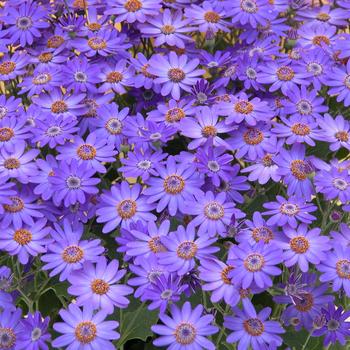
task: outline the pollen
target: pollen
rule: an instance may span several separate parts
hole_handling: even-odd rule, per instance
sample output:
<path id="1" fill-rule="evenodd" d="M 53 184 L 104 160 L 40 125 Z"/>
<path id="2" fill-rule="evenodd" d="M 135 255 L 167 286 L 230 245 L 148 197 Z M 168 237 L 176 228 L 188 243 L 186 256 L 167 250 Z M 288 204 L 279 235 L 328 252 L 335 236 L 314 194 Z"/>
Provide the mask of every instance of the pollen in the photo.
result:
<path id="1" fill-rule="evenodd" d="M 163 186 L 166 193 L 170 194 L 175 195 L 182 192 L 185 186 L 185 182 L 183 178 L 181 176 L 174 174 L 166 177 L 164 180 Z"/>
<path id="2" fill-rule="evenodd" d="M 96 338 L 97 334 L 97 328 L 95 324 L 93 322 L 89 321 L 83 321 L 78 324 L 75 329 L 75 336 L 78 341 L 83 344 L 88 344 L 90 343 Z"/>
<path id="3" fill-rule="evenodd" d="M 246 144 L 251 145 L 257 145 L 261 143 L 264 139 L 264 134 L 259 130 L 255 128 L 250 128 L 243 134 L 243 138 Z"/>
<path id="4" fill-rule="evenodd" d="M 57 35 L 53 35 L 55 36 L 50 37 L 47 42 L 47 47 L 50 48 L 57 48 L 61 46 L 65 41 L 65 39 L 61 36 Z"/>
<path id="5" fill-rule="evenodd" d="M 7 127 L 4 127 L 0 128 L 0 141 L 2 142 L 6 142 L 10 140 L 14 135 L 14 132 L 12 128 Z"/>
<path id="6" fill-rule="evenodd" d="M 68 106 L 65 101 L 61 100 L 56 100 L 58 101 L 53 102 L 51 106 L 51 111 L 56 114 L 63 113 L 67 112 L 68 110 Z"/>
<path id="7" fill-rule="evenodd" d="M 204 18 L 207 22 L 212 23 L 218 23 L 220 19 L 220 15 L 217 12 L 213 11 L 208 11 L 204 14 Z"/>
<path id="8" fill-rule="evenodd" d="M 161 242 L 160 236 L 154 236 L 148 241 L 148 245 L 151 251 L 156 254 L 157 253 L 161 252 L 165 252 L 167 250 L 163 244 Z"/>
<path id="9" fill-rule="evenodd" d="M 173 34 L 175 31 L 175 27 L 171 25 L 167 25 L 169 24 L 162 26 L 161 31 L 163 34 L 168 35 Z"/>
<path id="10" fill-rule="evenodd" d="M 10 204 L 4 204 L 3 206 L 5 210 L 6 211 L 12 213 L 17 213 L 21 211 L 24 207 L 24 203 L 22 199 L 16 196 L 15 196 L 8 198 L 13 202 Z"/>
<path id="11" fill-rule="evenodd" d="M 263 333 L 265 328 L 263 323 L 260 319 L 256 318 L 252 318 L 248 319 L 243 322 L 243 326 L 246 332 L 251 336 L 259 336 Z"/>
<path id="12" fill-rule="evenodd" d="M 106 82 L 111 83 L 118 83 L 122 81 L 123 79 L 123 74 L 117 71 L 113 71 L 109 73 L 108 74 L 106 78 Z"/>
<path id="13" fill-rule="evenodd" d="M 310 246 L 308 239 L 302 236 L 298 236 L 293 238 L 290 240 L 290 246 L 291 248 L 295 253 L 302 254 L 307 252 Z"/>
<path id="14" fill-rule="evenodd" d="M 82 260 L 84 256 L 84 252 L 82 248 L 76 245 L 70 245 L 64 249 L 62 253 L 62 257 L 63 261 L 69 264 L 76 263 Z"/>
<path id="15" fill-rule="evenodd" d="M 168 77 L 172 82 L 177 83 L 178 83 L 185 79 L 186 76 L 184 71 L 182 69 L 178 68 L 171 68 L 168 72 Z"/>
<path id="16" fill-rule="evenodd" d="M 217 131 L 216 127 L 215 127 L 212 125 L 207 125 L 209 126 L 204 126 L 201 131 L 203 136 L 208 138 L 209 137 L 213 137 L 217 135 Z"/>
<path id="17" fill-rule="evenodd" d="M 12 170 L 20 168 L 20 164 L 21 165 L 19 160 L 15 158 L 9 158 L 5 160 L 3 165 L 4 165 L 5 168 L 9 170 Z"/>
<path id="18" fill-rule="evenodd" d="M 280 81 L 289 81 L 293 79 L 295 75 L 294 71 L 292 68 L 285 66 L 279 67 L 276 73 L 277 76 Z"/>
<path id="19" fill-rule="evenodd" d="M 222 269 L 221 274 L 221 278 L 224 283 L 229 285 L 233 284 L 231 282 L 231 279 L 228 277 L 230 272 L 235 269 L 234 268 L 234 267 L 230 265 L 227 266 Z"/>
<path id="20" fill-rule="evenodd" d="M 137 210 L 137 206 L 136 201 L 129 199 L 128 199 L 121 201 L 117 206 L 117 211 L 119 215 L 122 219 L 129 219 L 134 216 Z"/>
<path id="21" fill-rule="evenodd" d="M 177 256 L 185 260 L 191 260 L 196 255 L 198 248 L 198 246 L 192 241 L 185 241 L 181 243 L 180 244 L 177 249 Z"/>
<path id="22" fill-rule="evenodd" d="M 106 48 L 107 46 L 107 42 L 99 37 L 93 37 L 89 39 L 87 43 L 90 48 L 96 51 L 98 50 L 102 50 Z"/>
<path id="23" fill-rule="evenodd" d="M 330 39 L 326 36 L 322 35 L 318 35 L 313 38 L 312 43 L 315 45 L 321 46 L 321 44 L 330 45 Z"/>
<path id="24" fill-rule="evenodd" d="M 301 136 L 305 136 L 309 134 L 310 134 L 310 127 L 308 125 L 301 123 L 296 123 L 292 125 L 291 130 L 294 134 Z"/>
<path id="25" fill-rule="evenodd" d="M 91 160 L 95 158 L 96 154 L 96 148 L 89 144 L 83 144 L 78 147 L 76 152 L 80 159 L 87 160 Z"/>
<path id="26" fill-rule="evenodd" d="M 15 231 L 13 239 L 14 241 L 23 246 L 26 245 L 32 241 L 32 236 L 31 232 L 25 229 L 20 229 Z"/>
<path id="27" fill-rule="evenodd" d="M 336 139 L 342 142 L 348 142 L 349 138 L 349 136 L 348 132 L 344 131 L 338 131 L 335 135 Z"/>
<path id="28" fill-rule="evenodd" d="M 15 70 L 16 66 L 16 63 L 12 61 L 5 61 L 0 64 L 0 74 L 3 75 L 7 75 L 11 73 Z"/>
<path id="29" fill-rule="evenodd" d="M 252 113 L 254 109 L 254 107 L 252 103 L 246 100 L 241 100 L 234 104 L 234 109 L 236 113 L 244 114 L 246 115 Z"/>
<path id="30" fill-rule="evenodd" d="M 104 295 L 109 291 L 109 287 L 110 288 L 108 283 L 101 279 L 94 279 L 91 283 L 91 289 L 93 293 L 100 295 Z"/>
<path id="31" fill-rule="evenodd" d="M 139 0 L 129 0 L 124 4 L 124 8 L 129 12 L 135 12 L 139 11 L 142 7 L 142 2 Z"/>
<path id="32" fill-rule="evenodd" d="M 185 117 L 185 113 L 183 110 L 183 109 L 176 107 L 170 109 L 166 112 L 165 119 L 168 123 L 173 123 L 178 122 L 184 118 Z"/>

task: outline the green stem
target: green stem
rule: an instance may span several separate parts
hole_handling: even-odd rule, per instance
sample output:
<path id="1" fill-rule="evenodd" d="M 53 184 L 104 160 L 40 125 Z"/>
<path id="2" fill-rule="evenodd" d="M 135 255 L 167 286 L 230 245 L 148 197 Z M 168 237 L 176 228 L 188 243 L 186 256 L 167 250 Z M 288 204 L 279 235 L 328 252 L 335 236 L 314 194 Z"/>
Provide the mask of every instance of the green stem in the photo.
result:
<path id="1" fill-rule="evenodd" d="M 312 329 L 311 331 L 306 339 L 304 344 L 303 345 L 302 349 L 300 350 L 305 350 L 308 343 L 312 335 L 313 331 Z"/>

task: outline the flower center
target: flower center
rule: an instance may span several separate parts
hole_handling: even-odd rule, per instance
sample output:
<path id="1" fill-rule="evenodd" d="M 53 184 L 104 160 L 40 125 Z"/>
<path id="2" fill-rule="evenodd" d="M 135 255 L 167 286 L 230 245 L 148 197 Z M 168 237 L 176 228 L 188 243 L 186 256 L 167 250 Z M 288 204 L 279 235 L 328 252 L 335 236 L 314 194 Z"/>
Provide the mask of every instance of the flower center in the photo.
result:
<path id="1" fill-rule="evenodd" d="M 64 261 L 65 262 L 70 264 L 72 263 L 76 263 L 83 259 L 84 255 L 84 252 L 82 248 L 76 245 L 70 245 L 63 250 L 62 254 L 62 258 Z"/>
<path id="2" fill-rule="evenodd" d="M 246 115 L 252 113 L 254 109 L 254 107 L 252 103 L 246 100 L 240 100 L 242 101 L 238 101 L 234 106 L 234 108 L 235 112 Z"/>
<path id="3" fill-rule="evenodd" d="M 342 191 L 346 190 L 349 185 L 344 179 L 340 178 L 334 178 L 332 181 L 333 186 L 338 189 Z"/>
<path id="4" fill-rule="evenodd" d="M 122 132 L 122 128 L 123 126 L 121 121 L 117 118 L 112 118 L 108 120 L 105 125 L 106 130 L 111 134 L 114 135 L 120 134 Z"/>
<path id="5" fill-rule="evenodd" d="M 291 130 L 294 134 L 301 136 L 305 136 L 309 134 L 310 132 L 310 127 L 306 124 L 300 123 L 296 123 L 292 125 Z"/>
<path id="6" fill-rule="evenodd" d="M 189 260 L 193 258 L 196 254 L 198 249 L 197 245 L 192 241 L 184 241 L 179 245 L 177 249 L 177 256 L 185 260 Z"/>
<path id="7" fill-rule="evenodd" d="M 318 13 L 316 18 L 318 18 L 316 19 L 323 22 L 327 22 L 330 18 L 329 14 L 320 12 L 321 13 Z"/>
<path id="8" fill-rule="evenodd" d="M 32 27 L 33 23 L 31 18 L 26 16 L 22 17 L 19 17 L 16 22 L 16 26 L 20 29 L 22 30 L 26 30 Z"/>
<path id="9" fill-rule="evenodd" d="M 315 45 L 321 46 L 321 44 L 331 45 L 330 44 L 330 39 L 326 36 L 322 35 L 318 35 L 313 38 L 312 43 Z"/>
<path id="10" fill-rule="evenodd" d="M 193 343 L 195 340 L 197 332 L 196 328 L 191 323 L 185 322 L 181 322 L 176 328 L 174 333 L 177 344 L 178 343 L 185 346 Z"/>
<path id="11" fill-rule="evenodd" d="M 220 166 L 218 162 L 213 160 L 209 160 L 207 165 L 209 170 L 212 172 L 216 173 L 217 172 L 220 170 Z"/>
<path id="12" fill-rule="evenodd" d="M 142 160 L 137 163 L 137 167 L 142 170 L 147 170 L 151 168 L 152 162 L 148 160 Z"/>
<path id="13" fill-rule="evenodd" d="M 337 139 L 342 142 L 347 142 L 349 140 L 349 136 L 348 132 L 344 131 L 338 131 L 335 135 L 336 139 Z"/>
<path id="14" fill-rule="evenodd" d="M 163 27 L 162 25 L 161 32 L 166 35 L 173 34 L 175 31 L 175 27 L 171 25 L 164 25 Z"/>
<path id="15" fill-rule="evenodd" d="M 3 75 L 7 75 L 11 73 L 15 70 L 16 66 L 16 63 L 12 61 L 5 61 L 0 64 L 0 74 Z"/>
<path id="16" fill-rule="evenodd" d="M 240 5 L 241 10 L 250 14 L 254 14 L 258 12 L 258 8 L 257 4 L 255 0 L 241 0 Z"/>
<path id="17" fill-rule="evenodd" d="M 142 2 L 139 0 L 129 0 L 124 4 L 124 8 L 129 12 L 134 12 L 139 11 L 142 7 Z"/>
<path id="18" fill-rule="evenodd" d="M 87 81 L 87 76 L 85 72 L 79 71 L 75 73 L 74 76 L 75 81 L 84 83 L 85 82 Z"/>
<path id="19" fill-rule="evenodd" d="M 214 126 L 210 125 L 206 126 L 204 126 L 201 131 L 203 136 L 207 138 L 209 137 L 213 137 L 217 135 L 217 130 Z"/>
<path id="20" fill-rule="evenodd" d="M 156 79 L 156 76 L 148 72 L 148 69 L 150 65 L 147 63 L 143 65 L 141 69 L 141 72 L 145 77 L 154 79 L 155 77 Z"/>
<path id="21" fill-rule="evenodd" d="M 180 108 L 177 107 L 170 109 L 166 112 L 165 119 L 168 123 L 173 123 L 178 122 L 185 117 L 185 112 Z"/>
<path id="22" fill-rule="evenodd" d="M 264 241 L 264 243 L 269 243 L 273 238 L 273 234 L 272 230 L 267 227 L 263 226 L 261 227 L 257 227 L 252 230 L 252 235 L 253 239 L 257 242 L 262 241 Z"/>
<path id="23" fill-rule="evenodd" d="M 50 48 L 57 48 L 61 46 L 64 42 L 65 41 L 63 37 L 58 35 L 55 35 L 48 39 L 47 43 L 47 47 Z"/>
<path id="24" fill-rule="evenodd" d="M 314 304 L 314 298 L 312 294 L 310 293 L 304 293 L 298 298 L 294 298 L 295 302 L 295 306 L 298 311 L 302 312 L 306 312 L 310 311 Z"/>
<path id="25" fill-rule="evenodd" d="M 81 179 L 79 177 L 70 175 L 66 180 L 66 183 L 68 187 L 68 188 L 73 190 L 75 189 L 79 189 L 81 186 Z"/>
<path id="26" fill-rule="evenodd" d="M 4 167 L 9 170 L 17 169 L 20 168 L 20 161 L 18 159 L 14 158 L 9 158 L 4 161 Z"/>
<path id="27" fill-rule="evenodd" d="M 92 292 L 99 295 L 103 295 L 107 293 L 109 291 L 109 287 L 110 288 L 108 283 L 101 279 L 94 279 L 91 283 L 91 288 Z"/>
<path id="28" fill-rule="evenodd" d="M 229 279 L 229 274 L 234 268 L 233 266 L 229 265 L 225 267 L 224 267 L 222 271 L 221 272 L 221 278 L 224 283 L 230 285 L 232 284 L 231 281 L 230 277 Z"/>
<path id="29" fill-rule="evenodd" d="M 97 328 L 95 324 L 93 322 L 89 321 L 83 321 L 78 324 L 75 329 L 75 336 L 78 341 L 83 344 L 88 344 L 90 343 L 96 338 L 97 334 Z"/>
<path id="30" fill-rule="evenodd" d="M 182 69 L 178 68 L 170 68 L 168 72 L 168 77 L 172 82 L 177 83 L 178 83 L 185 79 L 186 76 L 184 71 Z"/>
<path id="31" fill-rule="evenodd" d="M 23 246 L 26 245 L 32 241 L 32 236 L 31 232 L 25 229 L 20 229 L 15 231 L 13 239 L 14 241 Z"/>
<path id="32" fill-rule="evenodd" d="M 40 338 L 42 334 L 42 332 L 40 328 L 37 327 L 33 329 L 31 333 L 31 340 L 34 342 L 40 339 Z"/>
<path id="33" fill-rule="evenodd" d="M 185 186 L 185 183 L 184 178 L 178 175 L 174 174 L 167 176 L 164 180 L 163 187 L 166 193 L 174 195 L 182 192 Z"/>
<path id="34" fill-rule="evenodd" d="M 135 215 L 137 208 L 137 206 L 136 201 L 129 199 L 128 199 L 121 201 L 117 206 L 117 211 L 119 215 L 122 219 L 129 219 Z"/>
<path id="35" fill-rule="evenodd" d="M 255 128 L 248 128 L 248 130 L 243 134 L 243 138 L 246 144 L 251 145 L 257 145 L 261 143 L 264 139 L 264 134 L 259 130 Z"/>
<path id="36" fill-rule="evenodd" d="M 78 147 L 76 152 L 79 157 L 84 160 L 91 160 L 95 158 L 96 154 L 96 148 L 89 144 L 83 144 Z"/>
<path id="37" fill-rule="evenodd" d="M 0 128 L 0 141 L 2 142 L 6 142 L 10 140 L 14 135 L 14 132 L 12 128 L 7 127 L 4 127 Z"/>
<path id="38" fill-rule="evenodd" d="M 290 241 L 290 246 L 291 248 L 295 253 L 302 254 L 307 252 L 310 246 L 308 239 L 303 236 L 299 236 L 292 238 Z"/>
<path id="39" fill-rule="evenodd" d="M 305 180 L 307 178 L 308 172 L 307 170 L 309 167 L 305 161 L 297 159 L 292 161 L 290 167 L 291 172 L 294 177 L 301 181 Z"/>
<path id="40" fill-rule="evenodd" d="M 118 83 L 122 81 L 123 79 L 123 74 L 117 71 L 113 71 L 109 73 L 106 78 L 106 82 L 111 83 Z"/>
<path id="41" fill-rule="evenodd" d="M 49 127 L 46 131 L 46 135 L 52 137 L 54 137 L 60 135 L 62 133 L 62 129 L 58 126 L 53 126 Z"/>
<path id="42" fill-rule="evenodd" d="M 344 80 L 344 84 L 349 90 L 350 88 L 350 75 L 347 75 Z"/>
<path id="43" fill-rule="evenodd" d="M 219 203 L 215 201 L 211 202 L 210 202 L 204 206 L 204 214 L 208 219 L 213 220 L 217 220 L 221 219 L 224 215 L 224 207 Z"/>
<path id="44" fill-rule="evenodd" d="M 204 15 L 205 22 L 206 21 L 210 23 L 218 23 L 220 19 L 220 15 L 217 12 L 213 11 L 207 11 Z"/>
<path id="45" fill-rule="evenodd" d="M 56 114 L 60 113 L 64 113 L 68 111 L 68 106 L 65 101 L 61 100 L 59 100 L 54 102 L 53 102 L 51 106 L 51 111 Z"/>
<path id="46" fill-rule="evenodd" d="M 342 278 L 346 279 L 350 279 L 350 260 L 346 259 L 340 259 L 342 260 L 338 260 L 336 264 L 336 271 L 339 277 Z"/>
<path id="47" fill-rule="evenodd" d="M 254 336 L 259 336 L 263 333 L 265 328 L 263 323 L 260 319 L 256 318 L 251 318 L 249 319 L 248 319 L 243 322 L 243 326 L 245 330 L 249 335 Z"/>
<path id="48" fill-rule="evenodd" d="M 263 267 L 265 263 L 265 259 L 264 258 L 261 254 L 257 253 L 252 253 L 248 255 L 244 261 L 244 265 L 247 270 L 251 272 L 255 272 L 260 271 Z"/>
<path id="49" fill-rule="evenodd" d="M 161 296 L 161 299 L 166 300 L 170 300 L 173 294 L 173 291 L 171 289 L 167 289 L 163 291 L 160 296 Z"/>
<path id="50" fill-rule="evenodd" d="M 50 74 L 48 73 L 42 73 L 33 78 L 32 82 L 36 85 L 42 85 L 47 83 L 51 81 L 52 78 Z"/>
<path id="51" fill-rule="evenodd" d="M 307 71 L 311 73 L 315 76 L 318 76 L 323 73 L 323 69 L 322 65 L 316 62 L 311 62 L 307 64 Z"/>
<path id="52" fill-rule="evenodd" d="M 73 5 L 72 5 L 74 8 L 82 10 L 87 9 L 88 6 L 87 1 L 88 0 L 74 0 Z"/>
<path id="53" fill-rule="evenodd" d="M 107 45 L 106 41 L 99 37 L 93 37 L 89 39 L 87 43 L 90 48 L 96 51 L 98 50 L 102 50 L 106 48 L 107 46 Z"/>
<path id="54" fill-rule="evenodd" d="M 160 236 L 153 236 L 148 242 L 149 249 L 154 253 L 164 252 L 167 250 L 161 242 Z"/>
<path id="55" fill-rule="evenodd" d="M 100 24 L 96 22 L 92 22 L 94 23 L 90 23 L 86 26 L 92 31 L 99 31 L 97 30 L 101 29 L 101 24 Z"/>
<path id="56" fill-rule="evenodd" d="M 249 79 L 255 80 L 257 76 L 257 73 L 255 69 L 251 67 L 250 67 L 246 69 L 246 74 Z"/>
<path id="57" fill-rule="evenodd" d="M 338 329 L 340 325 L 339 321 L 338 321 L 334 319 L 330 319 L 327 323 L 327 327 L 329 331 L 336 331 Z"/>
<path id="58" fill-rule="evenodd" d="M 0 327 L 0 349 L 12 349 L 16 342 L 16 336 L 12 328 L 8 327 Z"/>
<path id="59" fill-rule="evenodd" d="M 309 115 L 312 113 L 313 109 L 313 107 L 311 103 L 307 100 L 303 100 L 305 99 L 301 100 L 296 104 L 296 108 L 299 113 L 303 115 Z M 302 123 L 301 125 L 303 125 Z"/>
<path id="60" fill-rule="evenodd" d="M 223 77 L 230 77 L 232 76 L 236 73 L 237 69 L 237 65 L 232 65 L 226 69 L 223 75 L 225 76 Z"/>
<path id="61" fill-rule="evenodd" d="M 299 213 L 300 210 L 297 204 L 289 203 L 288 202 L 286 203 L 281 204 L 280 208 L 280 212 L 283 214 L 290 216 L 293 216 Z"/>
<path id="62" fill-rule="evenodd" d="M 289 81 L 293 79 L 295 74 L 292 68 L 285 66 L 281 66 L 283 67 L 278 68 L 277 73 L 276 71 L 277 76 L 280 81 Z"/>
<path id="63" fill-rule="evenodd" d="M 24 207 L 24 203 L 22 199 L 18 197 L 14 196 L 16 197 L 12 197 L 8 198 L 13 202 L 10 204 L 4 204 L 3 206 L 5 210 L 6 211 L 12 213 L 16 213 L 21 211 Z"/>
<path id="64" fill-rule="evenodd" d="M 39 61 L 42 63 L 47 63 L 51 61 L 53 57 L 53 54 L 49 52 L 45 52 L 41 54 L 38 57 Z"/>
<path id="65" fill-rule="evenodd" d="M 271 154 L 267 154 L 262 158 L 262 162 L 265 167 L 271 167 L 273 165 L 272 156 Z"/>

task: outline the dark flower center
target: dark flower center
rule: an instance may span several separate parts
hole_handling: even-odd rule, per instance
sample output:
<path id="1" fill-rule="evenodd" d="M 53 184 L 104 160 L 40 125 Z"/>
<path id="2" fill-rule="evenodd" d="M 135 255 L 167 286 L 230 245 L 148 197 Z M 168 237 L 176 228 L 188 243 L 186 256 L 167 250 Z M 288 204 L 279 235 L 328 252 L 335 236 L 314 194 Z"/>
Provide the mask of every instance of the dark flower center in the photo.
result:
<path id="1" fill-rule="evenodd" d="M 298 311 L 302 312 L 306 312 L 310 311 L 314 304 L 314 298 L 312 294 L 310 293 L 304 293 L 298 298 L 294 298 L 295 302 L 295 306 Z"/>
<path id="2" fill-rule="evenodd" d="M 185 117 L 185 113 L 182 108 L 175 107 L 171 109 L 170 109 L 166 112 L 165 119 L 168 123 L 173 123 L 178 122 Z"/>
<path id="3" fill-rule="evenodd" d="M 346 190 L 349 185 L 344 179 L 340 178 L 334 178 L 332 181 L 333 186 L 338 189 L 342 191 Z"/>
<path id="4" fill-rule="evenodd" d="M 335 135 L 336 139 L 337 139 L 342 142 L 347 142 L 349 140 L 349 136 L 348 132 L 344 131 L 338 131 Z"/>
<path id="5" fill-rule="evenodd" d="M 87 43 L 90 48 L 96 51 L 98 50 L 102 50 L 106 48 L 107 46 L 107 45 L 106 41 L 99 37 L 93 37 L 89 39 Z"/>
<path id="6" fill-rule="evenodd" d="M 330 18 L 329 14 L 320 12 L 321 13 L 318 13 L 316 18 L 318 18 L 316 19 L 323 22 L 327 22 Z"/>
<path id="7" fill-rule="evenodd" d="M 211 23 L 215 23 L 219 22 L 220 18 L 220 16 L 217 12 L 213 11 L 208 11 L 204 14 L 204 18 L 207 22 Z"/>
<path id="8" fill-rule="evenodd" d="M 213 220 L 217 220 L 221 219 L 224 215 L 224 207 L 219 203 L 215 201 L 212 201 L 205 205 L 204 210 L 204 214 L 208 219 Z"/>
<path id="9" fill-rule="evenodd" d="M 209 126 L 204 126 L 201 131 L 203 136 L 207 138 L 209 137 L 213 137 L 217 135 L 217 131 L 216 127 L 212 125 L 207 125 Z"/>
<path id="10" fill-rule="evenodd" d="M 69 189 L 76 190 L 74 189 L 79 189 L 81 186 L 81 179 L 79 177 L 70 175 L 66 180 L 66 183 Z"/>
<path id="11" fill-rule="evenodd" d="M 263 333 L 265 328 L 263 323 L 260 319 L 256 318 L 252 318 L 248 319 L 243 322 L 243 326 L 246 332 L 251 336 L 259 336 Z"/>
<path id="12" fill-rule="evenodd" d="M 165 247 L 161 242 L 160 236 L 154 236 L 148 241 L 148 245 L 150 249 L 153 253 L 157 253 L 166 251 L 166 249 Z"/>
<path id="13" fill-rule="evenodd" d="M 16 63 L 12 61 L 5 61 L 0 64 L 0 74 L 3 75 L 7 75 L 11 73 L 15 70 L 16 66 Z"/>
<path id="14" fill-rule="evenodd" d="M 266 243 L 269 243 L 273 238 L 273 234 L 272 230 L 265 226 L 260 226 L 262 227 L 257 227 L 252 230 L 252 236 L 253 238 L 256 242 L 263 241 Z"/>
<path id="15" fill-rule="evenodd" d="M 168 72 L 168 77 L 172 82 L 177 83 L 178 83 L 185 79 L 186 76 L 184 71 L 182 69 L 178 68 L 170 68 Z"/>
<path id="16" fill-rule="evenodd" d="M 17 19 L 16 24 L 17 27 L 22 30 L 26 30 L 32 27 L 33 23 L 31 18 L 26 16 L 25 16 Z"/>
<path id="17" fill-rule="evenodd" d="M 113 71 L 109 73 L 108 74 L 106 78 L 106 82 L 111 83 L 118 83 L 122 81 L 123 79 L 123 74 L 117 71 Z"/>
<path id="18" fill-rule="evenodd" d="M 68 106 L 65 101 L 61 100 L 56 100 L 58 101 L 53 102 L 51 106 L 51 111 L 56 114 L 60 113 L 64 113 L 68 111 Z"/>
<path id="19" fill-rule="evenodd" d="M 294 134 L 301 136 L 305 136 L 309 134 L 310 134 L 310 127 L 306 124 L 300 123 L 296 123 L 292 125 L 291 130 Z"/>
<path id="20" fill-rule="evenodd" d="M 185 345 L 185 346 L 193 343 L 195 340 L 197 332 L 196 328 L 190 323 L 186 322 L 182 322 L 176 327 L 175 332 L 175 338 L 178 344 Z"/>
<path id="21" fill-rule="evenodd" d="M 96 154 L 96 148 L 89 144 L 83 144 L 78 147 L 76 152 L 79 157 L 84 160 L 91 160 L 95 158 Z"/>
<path id="22" fill-rule="evenodd" d="M 276 73 L 277 76 L 280 81 L 289 81 L 293 79 L 295 74 L 293 69 L 289 67 L 285 66 L 279 67 Z"/>
<path id="23" fill-rule="evenodd" d="M 240 4 L 241 10 L 250 14 L 254 14 L 258 12 L 258 8 L 257 4 L 255 0 L 241 0 Z"/>
<path id="24" fill-rule="evenodd" d="M 350 279 L 350 260 L 346 259 L 340 259 L 342 260 L 338 260 L 336 264 L 336 271 L 339 277 L 342 278 L 346 279 Z"/>
<path id="25" fill-rule="evenodd" d="M 121 133 L 122 131 L 123 124 L 122 123 L 118 118 L 111 118 L 106 122 L 105 127 L 108 132 L 113 135 L 117 135 Z"/>
<path id="26" fill-rule="evenodd" d="M 234 267 L 230 265 L 227 266 L 222 269 L 221 274 L 221 278 L 224 283 L 229 285 L 233 284 L 231 282 L 231 279 L 229 277 L 230 272 L 234 269 Z"/>
<path id="27" fill-rule="evenodd" d="M 197 245 L 192 241 L 185 241 L 181 243 L 180 244 L 177 249 L 177 256 L 185 260 L 189 260 L 193 258 L 196 254 L 198 249 Z"/>
<path id="28" fill-rule="evenodd" d="M 340 325 L 339 321 L 338 321 L 334 319 L 330 319 L 327 323 L 327 327 L 329 331 L 336 331 L 340 326 Z"/>
<path id="29" fill-rule="evenodd" d="M 10 204 L 4 204 L 3 206 L 5 210 L 6 211 L 12 213 L 16 213 L 21 211 L 24 207 L 24 203 L 22 199 L 18 197 L 14 196 L 16 197 L 12 197 L 8 198 L 13 202 Z"/>
<path id="30" fill-rule="evenodd" d="M 48 128 L 46 132 L 46 136 L 47 135 L 51 137 L 54 137 L 59 135 L 63 132 L 62 131 L 61 127 L 57 126 L 52 126 Z"/>
<path id="31" fill-rule="evenodd" d="M 265 264 L 265 260 L 263 256 L 261 254 L 257 253 L 251 253 L 246 257 L 244 261 L 244 265 L 247 270 L 251 272 L 255 272 L 259 271 L 263 268 Z"/>
<path id="32" fill-rule="evenodd" d="M 264 134 L 258 129 L 254 128 L 250 128 L 243 134 L 243 138 L 246 144 L 251 145 L 257 145 L 261 143 L 264 139 Z"/>
<path id="33" fill-rule="evenodd" d="M 305 180 L 307 178 L 309 166 L 308 165 L 304 160 L 300 160 L 298 159 L 292 161 L 290 167 L 291 172 L 294 177 L 301 181 Z"/>
<path id="34" fill-rule="evenodd" d="M 175 27 L 171 25 L 167 25 L 169 24 L 162 26 L 161 28 L 161 32 L 166 35 L 169 35 L 174 33 L 175 31 Z"/>
<path id="35" fill-rule="evenodd" d="M 2 142 L 6 142 L 10 140 L 14 135 L 14 132 L 12 128 L 7 127 L 4 127 L 0 128 L 0 141 Z"/>
<path id="36" fill-rule="evenodd" d="M 315 36 L 312 41 L 314 45 L 322 46 L 320 45 L 322 44 L 330 45 L 330 40 L 327 36 L 321 35 L 317 35 L 319 36 Z"/>
<path id="37" fill-rule="evenodd" d="M 83 83 L 87 81 L 87 76 L 85 72 L 79 71 L 74 74 L 74 78 L 77 82 L 81 82 Z"/>
<path id="38" fill-rule="evenodd" d="M 246 100 L 239 100 L 234 106 L 234 108 L 235 112 L 246 115 L 252 113 L 254 109 L 254 107 L 252 103 Z"/>
<path id="39" fill-rule="evenodd" d="M 121 201 L 117 206 L 117 211 L 119 215 L 122 219 L 129 219 L 135 215 L 137 208 L 137 206 L 136 201 L 129 199 L 128 199 Z"/>
<path id="40" fill-rule="evenodd" d="M 302 254 L 307 252 L 310 246 L 308 239 L 303 236 L 299 236 L 292 238 L 290 241 L 290 246 L 291 248 L 295 253 Z"/>
<path id="41" fill-rule="evenodd" d="M 20 168 L 20 164 L 21 165 L 19 160 L 15 158 L 9 158 L 4 161 L 4 167 L 9 170 L 12 170 Z"/>
<path id="42" fill-rule="evenodd" d="M 135 12 L 139 11 L 142 7 L 142 2 L 139 0 L 129 0 L 124 4 L 124 8 L 129 12 Z"/>
<path id="43" fill-rule="evenodd" d="M 55 35 L 48 39 L 47 43 L 47 47 L 50 48 L 57 48 L 61 46 L 65 41 L 63 37 L 58 35 Z"/>
<path id="44" fill-rule="evenodd" d="M 164 180 L 163 187 L 166 193 L 174 195 L 179 193 L 182 192 L 185 186 L 185 182 L 183 178 L 180 176 L 175 174 L 167 176 Z"/>
<path id="45" fill-rule="evenodd" d="M 0 349 L 12 349 L 16 342 L 16 336 L 12 328 L 8 327 L 0 327 Z"/>

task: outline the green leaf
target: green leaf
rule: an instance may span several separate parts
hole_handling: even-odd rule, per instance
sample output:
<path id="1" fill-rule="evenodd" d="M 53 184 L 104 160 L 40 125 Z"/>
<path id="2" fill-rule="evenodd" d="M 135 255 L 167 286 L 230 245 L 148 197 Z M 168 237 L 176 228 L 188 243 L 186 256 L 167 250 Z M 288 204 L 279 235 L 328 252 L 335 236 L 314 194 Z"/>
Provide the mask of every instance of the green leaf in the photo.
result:
<path id="1" fill-rule="evenodd" d="M 283 336 L 284 343 L 290 347 L 292 349 L 297 350 L 301 350 L 306 341 L 309 334 L 309 332 L 305 330 L 300 331 L 296 332 L 292 329 L 288 330 Z M 311 337 L 307 343 L 306 350 L 319 350 L 324 348 L 323 345 L 323 337 Z"/>

